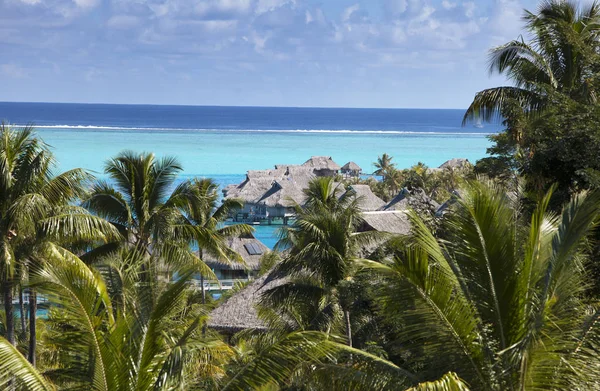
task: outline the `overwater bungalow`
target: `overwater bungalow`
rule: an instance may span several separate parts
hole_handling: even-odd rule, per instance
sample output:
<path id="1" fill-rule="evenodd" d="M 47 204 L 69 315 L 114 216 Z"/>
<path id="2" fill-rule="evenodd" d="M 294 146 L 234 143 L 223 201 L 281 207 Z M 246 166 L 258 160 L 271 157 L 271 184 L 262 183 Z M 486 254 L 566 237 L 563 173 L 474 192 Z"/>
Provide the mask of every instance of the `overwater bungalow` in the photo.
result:
<path id="1" fill-rule="evenodd" d="M 228 186 L 223 190 L 224 198 L 238 198 L 244 202 L 244 206 L 234 217 L 236 221 L 253 222 L 280 220 L 286 225 L 289 218 L 293 216 L 295 211 L 294 206 L 304 204 L 306 197 L 303 191 L 307 187 L 310 180 L 318 176 L 331 176 L 337 174 L 340 167 L 330 157 L 322 156 L 314 156 L 301 165 L 291 165 L 279 164 L 273 169 L 248 171 L 245 179 L 241 184 Z"/>
<path id="2" fill-rule="evenodd" d="M 358 177 L 361 175 L 362 171 L 361 167 L 357 164 L 351 161 L 342 166 L 341 168 L 341 172 L 344 176 L 349 177 Z"/>
<path id="3" fill-rule="evenodd" d="M 208 258 L 204 262 L 210 267 L 221 282 L 229 280 L 247 280 L 253 278 L 256 274 L 260 267 L 260 258 L 271 250 L 251 234 L 248 234 L 241 237 L 229 238 L 227 244 L 231 249 L 239 254 L 245 262 L 243 264 L 232 262 L 230 263 Z"/>
<path id="4" fill-rule="evenodd" d="M 301 166 L 311 168 L 316 176 L 334 176 L 339 173 L 341 167 L 329 156 L 313 156 Z"/>

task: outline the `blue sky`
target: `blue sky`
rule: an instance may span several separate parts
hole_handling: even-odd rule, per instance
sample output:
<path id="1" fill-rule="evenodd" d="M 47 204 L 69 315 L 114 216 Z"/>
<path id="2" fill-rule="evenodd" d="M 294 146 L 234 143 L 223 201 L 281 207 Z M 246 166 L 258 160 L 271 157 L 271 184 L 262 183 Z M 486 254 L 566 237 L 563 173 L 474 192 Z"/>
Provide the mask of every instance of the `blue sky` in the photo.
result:
<path id="1" fill-rule="evenodd" d="M 0 101 L 30 101 L 225 105 L 458 108 L 466 108 L 477 90 L 504 83 L 501 77 L 489 77 L 486 67 L 486 53 L 489 48 L 517 37 L 521 31 L 520 17 L 524 7 L 535 11 L 537 0 L 353 0 L 0 0 Z"/>

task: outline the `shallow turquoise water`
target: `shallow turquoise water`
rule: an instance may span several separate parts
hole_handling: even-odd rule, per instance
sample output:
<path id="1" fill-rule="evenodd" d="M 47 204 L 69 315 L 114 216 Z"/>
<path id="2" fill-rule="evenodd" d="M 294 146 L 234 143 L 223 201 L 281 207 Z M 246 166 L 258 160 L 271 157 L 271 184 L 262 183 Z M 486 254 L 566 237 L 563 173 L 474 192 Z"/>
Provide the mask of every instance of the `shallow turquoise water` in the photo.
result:
<path id="1" fill-rule="evenodd" d="M 330 155 L 340 166 L 352 160 L 360 165 L 366 173 L 374 169 L 372 164 L 381 153 L 391 154 L 399 167 L 409 167 L 420 161 L 430 166 L 437 166 L 450 158 L 461 157 L 474 161 L 484 156 L 490 143 L 484 134 L 423 134 L 341 133 L 248 132 L 175 130 L 164 131 L 148 130 L 101 130 L 38 128 L 40 134 L 53 148 L 59 161 L 61 170 L 81 167 L 101 173 L 104 161 L 125 149 L 155 152 L 158 156 L 175 155 L 184 166 L 184 175 L 222 177 L 233 176 L 237 178 L 248 170 L 270 168 L 275 164 L 300 164 L 313 155 Z"/>
<path id="2" fill-rule="evenodd" d="M 484 134 L 411 134 L 353 133 L 253 132 L 216 130 L 212 131 L 176 130 L 163 131 L 133 129 L 129 130 L 38 128 L 38 132 L 53 149 L 59 162 L 59 170 L 81 167 L 94 171 L 101 178 L 104 162 L 124 149 L 155 152 L 158 156 L 175 155 L 184 167 L 182 178 L 192 176 L 212 177 L 222 186 L 232 183 L 239 183 L 247 170 L 272 168 L 275 163 L 301 164 L 312 155 L 328 155 L 341 165 L 349 161 L 357 162 L 366 173 L 374 170 L 372 164 L 382 152 L 392 155 L 398 167 L 408 167 L 419 162 L 435 167 L 447 160 L 456 157 L 468 158 L 472 163 L 483 156 L 490 143 Z M 273 247 L 277 240 L 276 231 L 278 226 L 256 226 L 255 236 L 269 247 Z"/>
<path id="3" fill-rule="evenodd" d="M 453 157 L 464 157 L 473 162 L 484 156 L 490 143 L 484 134 L 434 134 L 328 133 L 257 132 L 197 131 L 118 130 L 37 128 L 40 134 L 46 142 L 52 146 L 58 160 L 60 170 L 82 167 L 93 171 L 101 177 L 104 162 L 124 149 L 155 152 L 158 156 L 171 155 L 177 156 L 184 168 L 182 177 L 195 176 L 211 177 L 222 186 L 243 180 L 245 172 L 250 169 L 267 169 L 278 163 L 300 164 L 313 155 L 328 155 L 341 165 L 349 161 L 357 162 L 367 173 L 374 169 L 372 163 L 384 152 L 392 155 L 398 167 L 408 167 L 420 161 L 434 167 Z M 277 240 L 276 234 L 277 226 L 257 226 L 255 235 L 269 247 L 273 247 Z"/>

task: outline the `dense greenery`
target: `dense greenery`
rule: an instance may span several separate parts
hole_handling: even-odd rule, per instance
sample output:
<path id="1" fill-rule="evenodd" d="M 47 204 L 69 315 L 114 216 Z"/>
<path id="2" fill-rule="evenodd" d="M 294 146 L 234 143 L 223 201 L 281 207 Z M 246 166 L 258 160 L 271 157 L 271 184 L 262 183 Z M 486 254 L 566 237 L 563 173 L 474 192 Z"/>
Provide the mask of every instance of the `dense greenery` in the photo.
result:
<path id="1" fill-rule="evenodd" d="M 236 200 L 219 201 L 217 186 L 211 180 L 177 180 L 181 167 L 175 158 L 157 159 L 150 153 L 123 152 L 105 164 L 108 181 L 97 181 L 82 169 L 55 174 L 53 153 L 31 129 L 0 127 L 0 279 L 4 308 L 0 315 L 0 388 L 19 390 L 343 390 L 600 390 L 600 251 L 596 244 L 600 234 L 600 113 L 596 100 L 600 22 L 600 7 L 595 3 L 583 9 L 567 1 L 544 1 L 537 13 L 525 13 L 525 22 L 532 41 L 515 40 L 491 51 L 491 70 L 505 74 L 515 85 L 481 91 L 467 112 L 465 119 L 503 117 L 505 131 L 491 137 L 490 156 L 474 165 L 433 169 L 421 164 L 403 170 L 396 167 L 391 155 L 382 154 L 375 164 L 377 179 L 365 181 L 386 202 L 400 194 L 442 203 L 452 197 L 443 214 L 423 213 L 415 203 L 407 202 L 412 232 L 405 237 L 365 230 L 360 201 L 331 178 L 316 178 L 305 191 L 307 202 L 296 206 L 296 220 L 281 232 L 280 250 L 263 257 L 260 273 L 264 279 L 258 313 L 266 328 L 244 330 L 235 334 L 221 334 L 206 326 L 210 310 L 223 302 L 210 302 L 190 283 L 194 276 L 213 277 L 203 261 L 205 254 L 228 263 L 242 260 L 228 245 L 226 239 L 251 232 L 251 226 L 221 224 L 229 213 L 242 205 Z M 50 301 L 48 315 L 40 318 L 36 308 L 38 294 Z M 21 296 L 29 293 L 28 317 Z M 20 304 L 15 314 L 13 299 Z"/>

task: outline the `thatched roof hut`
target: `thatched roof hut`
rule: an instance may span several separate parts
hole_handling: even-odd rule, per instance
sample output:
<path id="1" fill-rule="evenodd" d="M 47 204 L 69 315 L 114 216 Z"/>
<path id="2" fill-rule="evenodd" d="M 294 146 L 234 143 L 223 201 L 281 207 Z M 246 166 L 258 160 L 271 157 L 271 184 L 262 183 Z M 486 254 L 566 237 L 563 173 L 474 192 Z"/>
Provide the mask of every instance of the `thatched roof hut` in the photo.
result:
<path id="1" fill-rule="evenodd" d="M 242 264 L 234 262 L 229 263 L 218 260 L 210 259 L 210 257 L 206 257 L 205 262 L 207 265 L 213 269 L 224 270 L 259 270 L 260 266 L 260 260 L 262 255 L 269 252 L 269 248 L 257 239 L 252 234 L 248 234 L 241 237 L 229 238 L 227 244 L 230 248 L 239 254 L 244 260 L 245 264 Z"/>
<path id="2" fill-rule="evenodd" d="M 359 206 L 362 211 L 374 211 L 378 210 L 386 205 L 385 201 L 376 196 L 372 191 L 369 185 L 351 185 L 346 193 L 350 192 L 354 192 L 356 197 L 360 199 Z"/>
<path id="3" fill-rule="evenodd" d="M 362 171 L 361 167 L 357 164 L 351 161 L 342 166 L 341 169 L 342 174 L 344 174 L 352 176 L 358 176 L 360 175 Z"/>
<path id="4" fill-rule="evenodd" d="M 304 167 L 307 167 L 313 170 L 316 175 L 325 176 L 323 175 L 331 176 L 337 173 L 341 168 L 330 156 L 313 156 L 301 165 Z"/>
<path id="5" fill-rule="evenodd" d="M 409 208 L 408 197 L 410 193 L 406 188 L 403 188 L 398 194 L 383 207 L 379 210 L 392 211 L 394 210 L 399 211 L 406 210 Z"/>
<path id="6" fill-rule="evenodd" d="M 471 166 L 471 164 L 468 159 L 462 158 L 454 158 L 445 162 L 438 167 L 441 169 L 460 169 L 467 168 Z"/>
<path id="7" fill-rule="evenodd" d="M 342 170 L 362 171 L 361 167 L 356 164 L 356 163 L 351 161 L 351 162 L 346 163 L 345 165 L 341 167 L 341 171 Z"/>
<path id="8" fill-rule="evenodd" d="M 302 203 L 305 197 L 302 189 L 306 188 L 310 180 L 315 176 L 312 169 L 306 167 L 295 165 L 278 165 L 276 169 L 272 170 L 251 170 L 247 172 L 246 179 L 238 185 L 228 186 L 224 189 L 224 196 L 227 198 L 238 198 L 247 203 L 260 204 L 268 206 L 288 207 L 293 205 L 295 202 Z"/>
<path id="9" fill-rule="evenodd" d="M 411 227 L 407 214 L 403 211 L 372 211 L 370 212 L 364 212 L 362 215 L 364 222 L 361 231 L 373 231 L 386 232 L 394 234 L 406 235 L 409 234 Z"/>
<path id="10" fill-rule="evenodd" d="M 265 284 L 269 273 L 258 278 L 242 289 L 233 295 L 209 314 L 208 327 L 224 332 L 232 334 L 247 329 L 267 330 L 267 326 L 265 322 L 259 318 L 257 307 L 263 293 L 284 283 L 287 279 L 278 279 L 270 281 Z"/>
<path id="11" fill-rule="evenodd" d="M 263 287 L 266 278 L 266 274 L 254 281 L 232 296 L 209 314 L 208 327 L 222 331 L 233 333 L 246 329 L 256 329 L 263 330 L 267 328 L 266 324 L 258 317 L 258 313 L 256 306 L 260 299 L 260 295 L 269 288 L 269 285 L 275 283 L 274 281 Z"/>

